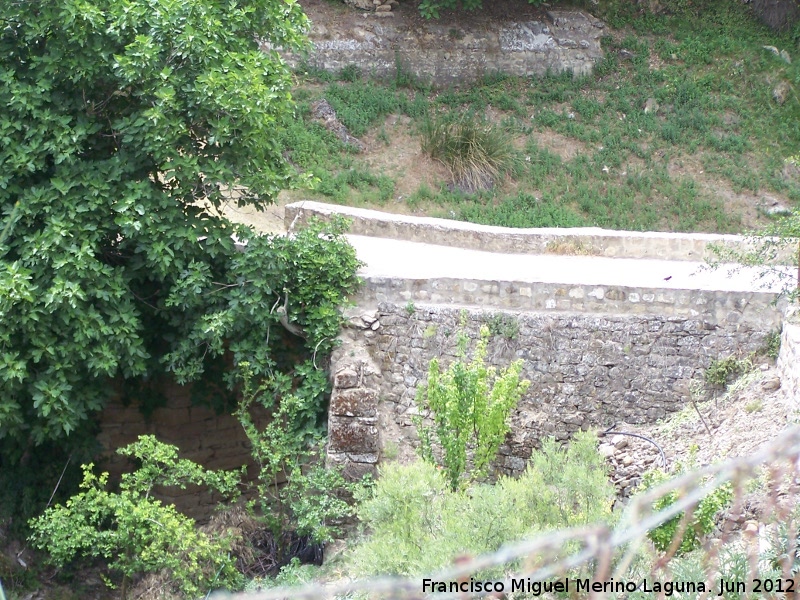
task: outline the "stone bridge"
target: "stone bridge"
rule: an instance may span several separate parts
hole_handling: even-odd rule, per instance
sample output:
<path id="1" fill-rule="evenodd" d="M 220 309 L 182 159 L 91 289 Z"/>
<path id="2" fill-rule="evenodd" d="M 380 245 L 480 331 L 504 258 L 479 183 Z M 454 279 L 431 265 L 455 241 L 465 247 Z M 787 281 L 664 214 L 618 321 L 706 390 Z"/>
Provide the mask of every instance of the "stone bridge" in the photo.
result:
<path id="1" fill-rule="evenodd" d="M 654 421 L 684 407 L 713 360 L 763 349 L 768 334 L 783 329 L 784 342 L 780 361 L 786 394 L 798 395 L 795 353 L 800 349 L 800 327 L 784 324 L 786 307 L 775 281 L 758 288 L 753 270 L 710 270 L 704 267 L 710 244 L 743 246 L 743 238 L 721 235 L 623 232 L 598 229 L 507 229 L 436 219 L 409 217 L 303 201 L 286 207 L 286 223 L 291 231 L 313 216 L 323 219 L 336 212 L 352 219 L 350 240 L 366 264 L 361 272 L 365 284 L 349 313 L 350 319 L 332 363 L 334 385 L 329 414 L 329 460 L 344 465 L 352 477 L 373 470 L 385 454 L 411 455 L 417 440 L 411 417 L 420 413 L 414 398 L 434 355 L 447 362 L 456 355 L 456 332 L 463 322 L 470 337 L 475 338 L 482 323 L 490 328 L 489 359 L 498 366 L 520 357 L 524 363 L 523 376 L 533 382 L 512 416 L 512 428 L 496 468 L 517 474 L 544 435 L 565 439 L 578 429 Z"/>

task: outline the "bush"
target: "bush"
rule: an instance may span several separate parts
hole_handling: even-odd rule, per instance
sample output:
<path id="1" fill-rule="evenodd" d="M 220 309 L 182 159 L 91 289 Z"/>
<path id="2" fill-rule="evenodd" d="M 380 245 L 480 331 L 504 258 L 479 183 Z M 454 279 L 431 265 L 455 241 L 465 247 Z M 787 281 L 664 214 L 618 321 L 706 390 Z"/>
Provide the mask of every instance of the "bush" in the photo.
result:
<path id="1" fill-rule="evenodd" d="M 512 146 L 509 139 L 502 131 L 491 125 L 480 123 L 473 114 L 454 118 L 446 116 L 428 118 L 422 125 L 422 150 L 446 166 L 451 174 L 454 184 L 467 192 L 473 192 L 492 187 L 496 179 L 508 169 L 512 159 Z"/>
<path id="2" fill-rule="evenodd" d="M 553 440 L 546 441 L 541 451 L 534 452 L 528 467 L 520 478 L 501 477 L 495 485 L 481 484 L 466 490 L 451 491 L 446 474 L 429 463 L 420 462 L 409 465 L 389 464 L 384 467 L 371 495 L 361 500 L 357 514 L 371 533 L 355 550 L 352 559 L 361 575 L 384 574 L 416 575 L 441 568 L 463 554 L 475 555 L 495 550 L 505 543 L 523 538 L 538 531 L 610 520 L 614 491 L 606 476 L 604 459 L 596 452 L 597 440 L 593 433 L 579 433 L 568 447 L 563 448 Z"/>
<path id="3" fill-rule="evenodd" d="M 748 357 L 742 359 L 735 356 L 730 356 L 723 359 L 713 360 L 704 375 L 706 383 L 717 387 L 724 388 L 733 380 L 749 371 L 752 367 L 752 360 Z"/>
<path id="4" fill-rule="evenodd" d="M 767 336 L 763 351 L 766 356 L 776 361 L 780 353 L 781 341 L 781 330 L 773 330 Z"/>
<path id="5" fill-rule="evenodd" d="M 419 4 L 418 9 L 421 15 L 426 19 L 439 18 L 441 10 L 462 10 L 471 11 L 482 7 L 482 0 L 422 0 Z M 531 4 L 538 5 L 542 4 L 545 0 L 527 0 Z"/>
<path id="6" fill-rule="evenodd" d="M 718 512 L 729 505 L 733 496 L 733 491 L 730 482 L 716 488 L 702 499 L 695 508 L 679 542 L 676 551 L 677 555 L 683 555 L 699 547 L 702 536 L 706 535 L 712 532 L 715 526 L 715 517 Z M 671 546 L 681 527 L 684 516 L 683 512 L 649 532 L 648 536 L 659 551 L 666 552 Z M 669 480 L 672 476 L 659 468 L 645 473 L 638 491 L 643 492 Z M 680 498 L 680 490 L 673 490 L 656 500 L 653 505 L 653 511 L 661 511 L 675 503 Z M 674 475 L 679 475 L 695 467 L 692 460 L 690 465 L 679 465 Z"/>
<path id="7" fill-rule="evenodd" d="M 79 492 L 64 504 L 47 509 L 43 515 L 31 521 L 33 546 L 47 551 L 51 562 L 61 567 L 78 557 L 99 557 L 105 559 L 110 569 L 122 574 L 121 595 L 125 599 L 128 584 L 133 577 L 140 574 L 167 571 L 179 592 L 188 597 L 195 597 L 210 590 L 214 586 L 238 589 L 243 582 L 229 553 L 230 540 L 212 538 L 196 529 L 194 521 L 178 512 L 173 505 L 164 505 L 150 496 L 154 486 L 177 486 L 185 489 L 187 484 L 200 484 L 229 495 L 234 493 L 241 476 L 238 472 L 207 471 L 191 461 L 178 459 L 176 447 L 158 442 L 154 436 L 141 436 L 138 441 L 118 450 L 119 454 L 133 457 L 141 462 L 140 469 L 123 475 L 118 493 L 107 491 L 108 472 L 96 477 L 92 472 L 93 464 L 83 465 L 84 478 Z"/>
<path id="8" fill-rule="evenodd" d="M 259 468 L 258 477 L 254 483 L 258 493 L 258 506 L 275 538 L 283 540 L 288 532 L 292 531 L 316 544 L 329 542 L 338 531 L 332 523 L 352 515 L 352 509 L 344 499 L 356 487 L 345 481 L 340 471 L 333 469 L 325 469 L 318 451 L 322 441 L 320 433 L 315 425 L 319 396 L 325 392 L 327 385 L 325 373 L 305 364 L 296 367 L 305 380 L 305 386 L 294 388 L 292 378 L 277 374 L 259 385 L 255 385 L 249 363 L 244 362 L 238 366 L 242 375 L 242 399 L 235 414 L 250 441 L 252 456 Z M 255 403 L 270 411 L 271 420 L 262 430 L 257 427 L 250 414 L 250 408 Z M 283 559 L 284 548 L 278 548 L 278 559 Z"/>
<path id="9" fill-rule="evenodd" d="M 426 384 L 420 387 L 417 396 L 417 405 L 433 410 L 434 428 L 423 426 L 421 418 L 415 419 L 421 441 L 420 452 L 425 461 L 436 463 L 433 448 L 434 435 L 442 450 L 441 463 L 445 470 L 451 489 L 456 490 L 464 483 L 463 476 L 467 473 L 468 450 L 472 451 L 472 465 L 471 481 L 485 476 L 489 466 L 509 430 L 508 416 L 530 384 L 527 380 L 519 381 L 523 361 L 516 361 L 498 374 L 495 368 L 486 366 L 485 361 L 490 330 L 485 324 L 480 328 L 480 337 L 472 361 L 466 362 L 467 335 L 460 331 L 458 337 L 458 358 L 442 373 L 437 358 L 431 360 Z"/>

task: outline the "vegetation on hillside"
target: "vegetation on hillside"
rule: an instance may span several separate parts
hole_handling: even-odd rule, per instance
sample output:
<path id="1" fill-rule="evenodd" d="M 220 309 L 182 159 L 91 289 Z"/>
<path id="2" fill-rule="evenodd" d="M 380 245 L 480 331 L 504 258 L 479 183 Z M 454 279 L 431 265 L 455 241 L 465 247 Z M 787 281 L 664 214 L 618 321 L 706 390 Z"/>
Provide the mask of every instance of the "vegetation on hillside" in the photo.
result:
<path id="1" fill-rule="evenodd" d="M 476 485 L 468 489 L 453 490 L 446 474 L 425 461 L 408 465 L 390 464 L 383 469 L 371 494 L 363 499 L 359 506 L 359 516 L 368 533 L 356 547 L 351 560 L 355 571 L 362 575 L 388 574 L 423 575 L 445 567 L 461 555 L 478 555 L 496 550 L 505 543 L 525 538 L 542 531 L 601 522 L 612 523 L 613 487 L 608 480 L 604 460 L 597 452 L 597 436 L 591 433 L 580 433 L 566 449 L 553 440 L 545 441 L 541 451 L 534 452 L 528 467 L 520 477 L 501 476 L 496 483 Z M 497 577 L 503 574 L 498 569 L 479 574 L 475 577 Z"/>
<path id="2" fill-rule="evenodd" d="M 600 15 L 620 30 L 604 39 L 605 58 L 590 77 L 576 78 L 564 73 L 529 79 L 490 74 L 476 85 L 435 90 L 401 71 L 394 82 L 378 82 L 352 68 L 337 75 L 306 69 L 297 94 L 301 108 L 283 140 L 294 163 L 316 177 L 315 194 L 323 200 L 371 205 L 506 226 L 569 226 L 592 225 L 618 229 L 735 232 L 767 222 L 776 203 L 790 210 L 800 198 L 800 171 L 791 160 L 800 142 L 800 106 L 795 89 L 799 76 L 797 61 L 788 62 L 765 46 L 793 54 L 795 45 L 791 34 L 775 34 L 754 20 L 748 6 L 737 2 L 703 3 L 701 17 L 695 13 L 658 16 L 640 14 L 626 3 L 600 3 Z M 491 128 L 512 142 L 512 155 L 491 190 L 466 193 L 446 177 L 431 182 L 415 176 L 419 166 L 408 162 L 390 170 L 380 166 L 398 151 L 396 138 L 410 130 L 421 147 L 440 148 L 425 142 L 430 123 L 466 120 Z M 372 145 L 364 157 L 339 142 L 310 117 L 310 102 L 323 95 L 355 136 L 368 135 Z M 408 190 L 408 180 L 422 182 Z"/>

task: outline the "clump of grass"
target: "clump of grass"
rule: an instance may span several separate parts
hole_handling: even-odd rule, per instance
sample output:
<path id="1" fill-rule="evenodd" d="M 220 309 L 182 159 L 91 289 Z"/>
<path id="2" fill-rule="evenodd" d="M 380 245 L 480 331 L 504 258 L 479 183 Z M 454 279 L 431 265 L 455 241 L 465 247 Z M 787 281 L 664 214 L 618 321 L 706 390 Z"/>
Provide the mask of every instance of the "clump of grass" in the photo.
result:
<path id="1" fill-rule="evenodd" d="M 587 225 L 587 221 L 573 210 L 570 206 L 551 200 L 538 199 L 532 195 L 521 192 L 513 196 L 502 198 L 496 203 L 461 198 L 458 209 L 452 217 L 470 222 L 509 227 L 579 227 Z"/>
<path id="2" fill-rule="evenodd" d="M 763 408 L 763 402 L 761 399 L 757 399 L 750 402 L 745 405 L 745 410 L 749 415 L 756 412 L 760 412 Z"/>
<path id="3" fill-rule="evenodd" d="M 512 161 L 511 143 L 503 131 L 489 124 L 479 122 L 475 115 L 463 115 L 458 117 L 437 116 L 426 119 L 422 127 L 422 150 L 434 159 L 439 161 L 447 167 L 456 186 L 467 193 L 475 192 L 492 188 L 497 179 L 508 170 Z"/>

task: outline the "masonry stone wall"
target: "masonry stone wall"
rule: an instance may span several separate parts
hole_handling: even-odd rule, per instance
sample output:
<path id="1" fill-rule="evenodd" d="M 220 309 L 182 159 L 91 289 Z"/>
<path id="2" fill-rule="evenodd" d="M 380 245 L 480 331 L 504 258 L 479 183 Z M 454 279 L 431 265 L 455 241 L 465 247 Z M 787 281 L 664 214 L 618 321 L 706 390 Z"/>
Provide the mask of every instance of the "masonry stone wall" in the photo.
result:
<path id="1" fill-rule="evenodd" d="M 796 407 L 800 404 L 800 310 L 795 306 L 786 312 L 786 318 L 783 324 L 780 352 L 777 363 L 777 367 L 781 383 L 781 389 L 788 401 Z"/>
<path id="2" fill-rule="evenodd" d="M 603 56 L 600 40 L 604 32 L 604 24 L 584 12 L 566 10 L 550 10 L 542 20 L 512 21 L 501 23 L 490 21 L 465 29 L 457 25 L 428 21 L 394 19 L 394 12 L 388 12 L 388 3 L 354 27 L 331 29 L 323 23 L 316 23 L 310 34 L 313 49 L 306 55 L 285 54 L 286 61 L 295 66 L 302 62 L 324 70 L 337 71 L 353 65 L 376 77 L 394 77 L 399 69 L 418 78 L 438 84 L 446 84 L 476 79 L 487 74 L 499 72 L 520 76 L 543 75 L 547 73 L 570 72 L 577 76 L 590 74 L 594 66 Z"/>
<path id="3" fill-rule="evenodd" d="M 420 412 L 414 396 L 425 379 L 430 358 L 440 357 L 445 364 L 455 357 L 457 330 L 465 317 L 468 336 L 476 339 L 481 323 L 494 330 L 487 353 L 491 362 L 499 367 L 514 359 L 523 359 L 523 376 L 533 383 L 512 416 L 512 430 L 496 466 L 501 472 L 520 473 L 532 451 L 546 435 L 564 439 L 579 429 L 606 427 L 618 422 L 641 423 L 654 421 L 682 408 L 689 401 L 691 381 L 702 382 L 704 369 L 715 359 L 756 350 L 764 346 L 767 331 L 753 323 L 712 324 L 698 317 L 647 314 L 627 315 L 503 311 L 499 309 L 381 302 L 377 310 L 353 317 L 333 360 L 334 386 L 329 422 L 330 436 L 328 455 L 331 462 L 344 465 L 354 475 L 373 470 L 389 445 L 390 452 L 411 455 L 418 439 L 411 419 Z"/>
<path id="4" fill-rule="evenodd" d="M 135 400 L 126 406 L 118 396 L 114 397 L 99 415 L 100 432 L 97 438 L 103 449 L 100 468 L 109 472 L 115 481 L 124 472 L 129 471 L 135 465 L 127 458 L 114 453 L 116 449 L 133 442 L 141 435 L 153 434 L 162 442 L 178 446 L 180 457 L 194 461 L 210 469 L 237 469 L 249 465 L 249 475 L 255 476 L 249 442 L 238 420 L 229 414 L 217 414 L 212 408 L 193 406 L 191 400 L 191 388 L 170 382 L 165 384 L 159 391 L 167 398 L 166 406 L 155 409 L 149 417 L 145 417 Z M 201 520 L 208 518 L 221 498 L 195 486 L 190 486 L 183 490 L 176 488 L 165 488 L 157 490 L 155 495 L 163 501 L 175 504 L 179 511 Z M 256 411 L 253 415 L 257 423 L 266 425 L 269 415 Z"/>
<path id="5" fill-rule="evenodd" d="M 628 314 L 637 315 L 656 314 L 661 316 L 691 318 L 703 322 L 707 328 L 744 326 L 766 331 L 779 330 L 785 301 L 779 300 L 774 292 L 734 292 L 710 290 L 691 290 L 617 286 L 476 280 L 449 278 L 415 279 L 372 277 L 366 279 L 358 300 L 361 306 L 373 306 L 380 302 L 415 303 L 495 307 L 505 309 L 525 311 L 574 312 L 597 314 Z"/>

